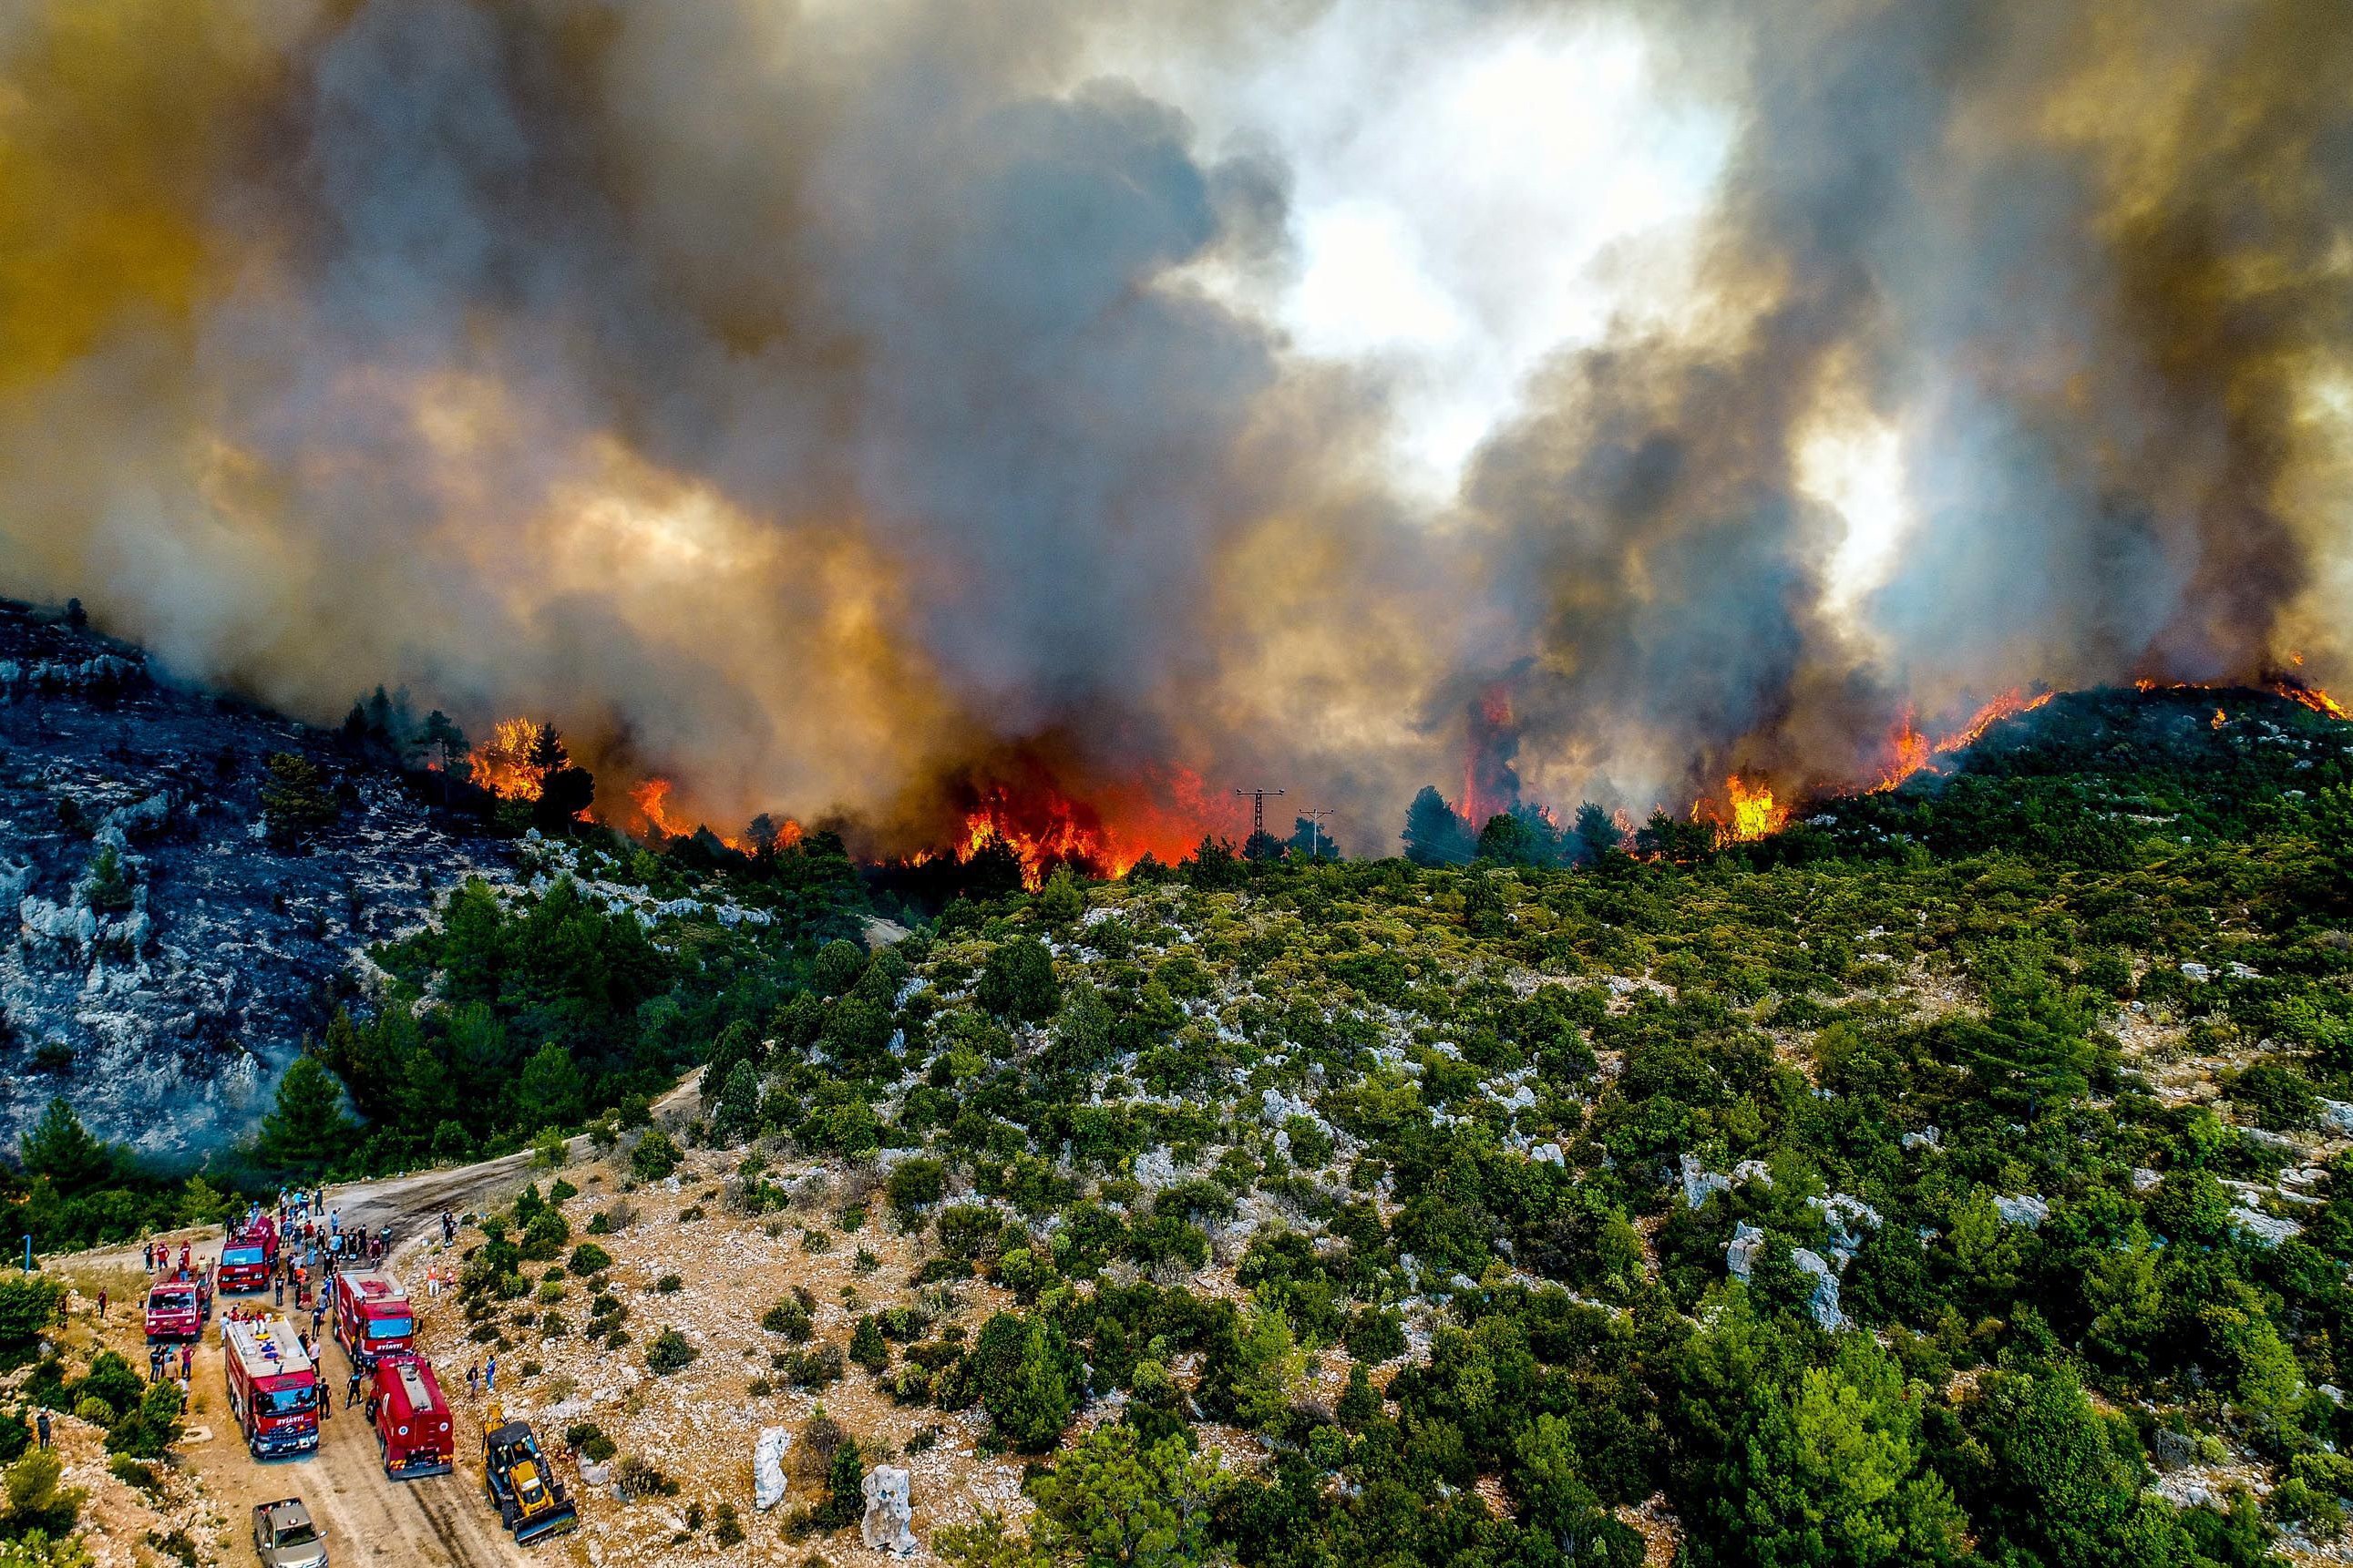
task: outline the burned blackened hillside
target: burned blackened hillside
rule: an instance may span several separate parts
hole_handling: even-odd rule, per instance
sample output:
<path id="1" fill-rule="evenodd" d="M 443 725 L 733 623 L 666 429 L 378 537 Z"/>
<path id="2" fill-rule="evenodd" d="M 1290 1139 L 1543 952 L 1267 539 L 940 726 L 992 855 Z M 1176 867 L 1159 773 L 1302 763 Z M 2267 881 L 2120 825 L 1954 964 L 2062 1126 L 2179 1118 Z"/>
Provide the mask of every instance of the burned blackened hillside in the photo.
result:
<path id="1" fill-rule="evenodd" d="M 0 958 L 0 1134 L 9 1144 L 52 1095 L 64 1094 L 95 1131 L 156 1155 L 191 1155 L 240 1135 L 266 1108 L 276 1076 L 353 979 L 360 949 L 422 921 L 439 890 L 473 872 L 504 876 L 504 848 L 436 818 L 396 773 L 353 762 L 322 732 L 243 704 L 177 688 L 140 652 L 62 616 L 0 600 L 0 895 L 17 924 Z M 269 833 L 263 808 L 271 757 L 300 755 L 319 771 L 311 804 L 329 819 L 293 837 Z"/>

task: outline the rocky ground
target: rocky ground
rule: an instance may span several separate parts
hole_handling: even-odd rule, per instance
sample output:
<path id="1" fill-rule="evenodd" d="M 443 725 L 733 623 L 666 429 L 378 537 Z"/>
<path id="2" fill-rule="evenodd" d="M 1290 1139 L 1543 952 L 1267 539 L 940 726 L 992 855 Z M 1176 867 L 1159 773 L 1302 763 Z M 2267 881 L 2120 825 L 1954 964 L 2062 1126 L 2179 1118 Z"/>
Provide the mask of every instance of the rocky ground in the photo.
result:
<path id="1" fill-rule="evenodd" d="M 24 605 L 0 600 L 0 899 L 16 915 L 15 939 L 0 946 L 0 1139 L 11 1142 L 53 1095 L 65 1095 L 93 1131 L 153 1155 L 198 1153 L 243 1133 L 266 1106 L 279 1071 L 354 979 L 353 958 L 369 943 L 420 924 L 438 894 L 471 874 L 507 875 L 502 847 L 456 833 L 387 772 L 353 764 L 321 732 L 233 701 L 178 689 L 137 649 Z M 260 795 L 269 755 L 291 750 L 317 762 L 342 800 L 341 816 L 305 849 L 287 849 L 264 837 Z M 111 849 L 128 887 L 100 889 L 93 870 Z"/>
<path id="2" fill-rule="evenodd" d="M 560 1173 L 581 1190 L 564 1208 L 577 1237 L 596 1213 L 630 1215 L 616 1232 L 593 1237 L 613 1254 L 610 1291 L 621 1300 L 630 1342 L 616 1353 L 575 1332 L 552 1340 L 511 1320 L 554 1310 L 577 1329 L 587 1314 L 586 1289 L 565 1281 L 555 1300 L 518 1305 L 503 1314 L 507 1348 L 476 1339 L 452 1297 L 419 1315 L 425 1342 L 470 1426 L 496 1396 L 510 1415 L 528 1416 L 550 1443 L 575 1422 L 594 1421 L 630 1458 L 650 1464 L 677 1485 L 677 1495 L 624 1502 L 612 1487 L 575 1482 L 583 1499 L 581 1529 L 559 1550 L 587 1564 L 655 1563 L 691 1544 L 691 1562 L 736 1565 L 862 1554 L 855 1526 L 834 1536 L 789 1534 L 785 1518 L 822 1491 L 804 1436 L 812 1418 L 824 1414 L 859 1442 L 870 1463 L 900 1462 L 911 1471 L 917 1538 L 992 1509 L 1016 1518 L 1025 1512 L 1019 1460 L 983 1453 L 986 1415 L 894 1405 L 858 1366 L 821 1392 L 788 1389 L 770 1362 L 780 1352 L 832 1345 L 846 1352 L 858 1313 L 923 1303 L 972 1332 L 1009 1299 L 979 1282 L 919 1290 L 908 1284 L 926 1249 L 891 1230 L 878 1205 L 857 1232 L 838 1229 L 840 1208 L 860 1199 L 870 1178 L 829 1162 L 783 1160 L 766 1176 L 796 1195 L 789 1209 L 760 1216 L 729 1207 L 726 1187 L 744 1154 L 698 1152 L 674 1179 L 623 1192 L 624 1177 L 611 1163 L 586 1163 Z M 752 1455 L 759 1432 L 778 1426 L 794 1434 L 785 1502 L 765 1514 L 754 1509 Z M 813 1339 L 802 1347 L 760 1327 L 761 1317 L 797 1285 L 815 1299 Z M 698 1352 L 684 1371 L 658 1377 L 646 1369 L 645 1347 L 667 1327 L 676 1327 Z M 711 1526 L 723 1502 L 734 1506 L 747 1533 L 741 1544 L 723 1547 Z M 467 1396 L 464 1372 L 497 1356 L 496 1395 Z M 419 1278 L 438 1250 L 427 1243 L 401 1259 Z"/>

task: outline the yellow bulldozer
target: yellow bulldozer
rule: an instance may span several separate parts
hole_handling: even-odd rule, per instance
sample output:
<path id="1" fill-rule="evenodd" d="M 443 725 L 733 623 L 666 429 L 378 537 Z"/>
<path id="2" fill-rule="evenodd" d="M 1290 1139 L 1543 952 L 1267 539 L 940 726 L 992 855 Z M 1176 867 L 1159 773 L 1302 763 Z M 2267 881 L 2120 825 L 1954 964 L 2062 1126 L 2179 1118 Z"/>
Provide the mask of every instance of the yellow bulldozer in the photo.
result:
<path id="1" fill-rule="evenodd" d="M 519 1544 L 529 1544 L 574 1529 L 578 1521 L 577 1509 L 553 1473 L 527 1422 L 506 1420 L 501 1405 L 491 1405 L 484 1423 L 484 1479 L 490 1501 Z"/>

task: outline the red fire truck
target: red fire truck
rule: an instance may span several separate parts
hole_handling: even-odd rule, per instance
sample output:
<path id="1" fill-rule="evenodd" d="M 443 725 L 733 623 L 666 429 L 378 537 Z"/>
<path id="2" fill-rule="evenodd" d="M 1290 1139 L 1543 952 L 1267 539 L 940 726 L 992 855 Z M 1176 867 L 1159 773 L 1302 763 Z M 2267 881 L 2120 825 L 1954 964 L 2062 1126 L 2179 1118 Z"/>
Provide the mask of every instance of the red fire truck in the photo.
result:
<path id="1" fill-rule="evenodd" d="M 158 1283 L 150 1289 L 144 1308 L 144 1330 L 148 1344 L 190 1342 L 199 1339 L 212 1311 L 212 1282 L 208 1269 L 190 1272 L 190 1277 L 169 1279 Z"/>
<path id="2" fill-rule="evenodd" d="M 319 1439 L 319 1375 L 292 1328 L 281 1317 L 249 1320 L 230 1318 L 223 1323 L 224 1358 L 228 1403 L 257 1460 L 316 1449 Z"/>
<path id="3" fill-rule="evenodd" d="M 268 1289 L 278 1258 L 280 1241 L 274 1220 L 265 1215 L 243 1229 L 232 1228 L 227 1237 L 218 1268 L 218 1289 L 225 1294 Z"/>
<path id="4" fill-rule="evenodd" d="M 393 1479 L 403 1479 L 451 1473 L 454 1457 L 453 1417 L 428 1363 L 419 1356 L 396 1353 L 376 1361 L 371 1384 L 371 1406 L 387 1474 Z"/>
<path id="5" fill-rule="evenodd" d="M 369 1357 L 412 1351 L 414 1342 L 414 1317 L 411 1303 L 403 1287 L 388 1274 L 375 1270 L 344 1271 L 335 1275 L 332 1307 L 335 1336 L 356 1363 Z"/>

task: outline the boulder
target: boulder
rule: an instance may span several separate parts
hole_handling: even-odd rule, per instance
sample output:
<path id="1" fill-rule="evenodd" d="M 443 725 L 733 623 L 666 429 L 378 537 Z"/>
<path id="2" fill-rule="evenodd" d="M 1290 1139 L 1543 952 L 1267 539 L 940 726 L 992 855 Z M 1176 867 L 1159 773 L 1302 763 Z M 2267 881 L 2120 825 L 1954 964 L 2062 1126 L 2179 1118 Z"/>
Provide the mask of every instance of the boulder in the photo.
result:
<path id="1" fill-rule="evenodd" d="M 1681 1183 L 1687 1207 L 1694 1209 L 1703 1206 L 1712 1193 L 1730 1190 L 1730 1178 L 1708 1170 L 1695 1155 L 1683 1153 L 1679 1162 Z"/>
<path id="2" fill-rule="evenodd" d="M 1846 1321 L 1840 1302 L 1838 1274 L 1831 1264 L 1810 1249 L 1800 1247 L 1792 1249 L 1791 1260 L 1801 1270 L 1814 1278 L 1816 1282 L 1810 1300 L 1810 1308 L 1819 1325 L 1826 1331 L 1833 1331 L 1844 1326 Z"/>
<path id="3" fill-rule="evenodd" d="M 2049 1216 L 2048 1202 L 2036 1194 L 1995 1196 L 1994 1203 L 2001 1219 L 2006 1223 L 2036 1228 Z"/>
<path id="4" fill-rule="evenodd" d="M 755 1508 L 763 1511 L 772 1509 L 783 1500 L 787 1489 L 783 1460 L 791 1442 L 791 1433 L 779 1426 L 761 1429 L 755 1443 L 754 1457 Z"/>
<path id="5" fill-rule="evenodd" d="M 882 1466 L 869 1471 L 861 1483 L 867 1505 L 861 1523 L 861 1540 L 869 1549 L 887 1551 L 899 1557 L 912 1556 L 919 1547 L 911 1527 L 912 1512 L 909 1473 L 903 1468 Z"/>
<path id="6" fill-rule="evenodd" d="M 1726 1257 L 1728 1272 L 1734 1278 L 1745 1280 L 1750 1277 L 1755 1255 L 1763 1244 L 1765 1234 L 1761 1229 L 1744 1221 L 1737 1224 L 1734 1237 L 1727 1245 Z"/>

